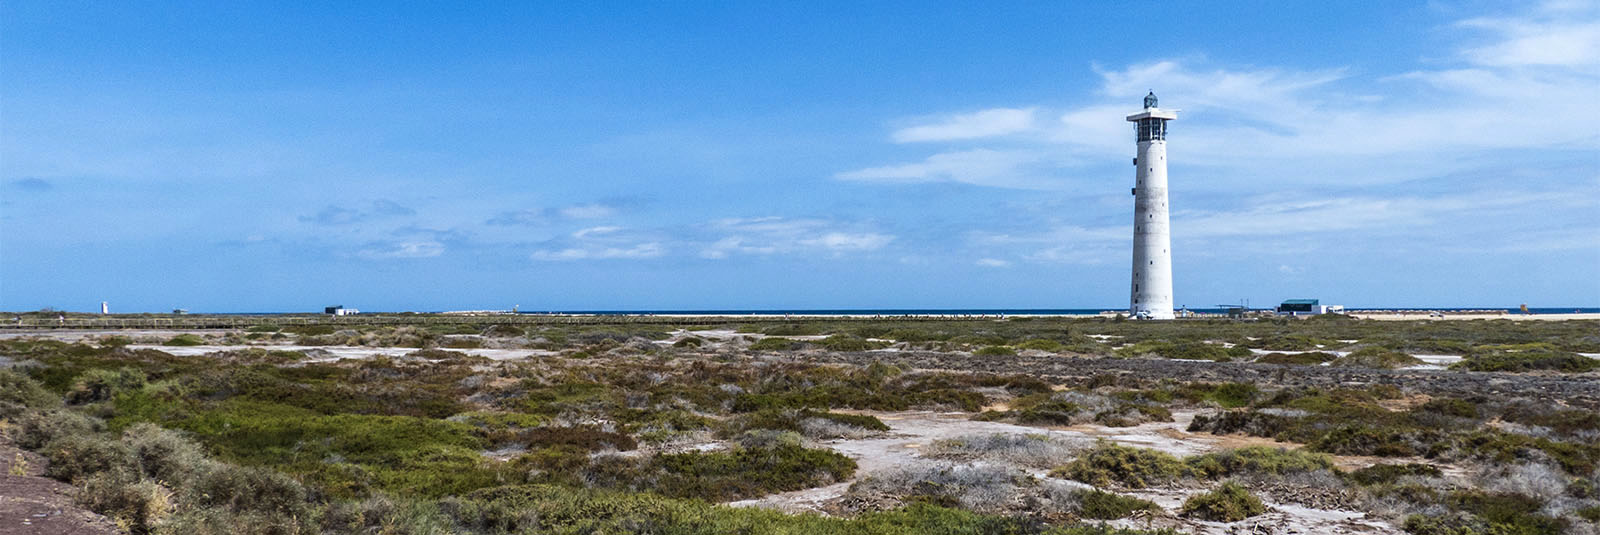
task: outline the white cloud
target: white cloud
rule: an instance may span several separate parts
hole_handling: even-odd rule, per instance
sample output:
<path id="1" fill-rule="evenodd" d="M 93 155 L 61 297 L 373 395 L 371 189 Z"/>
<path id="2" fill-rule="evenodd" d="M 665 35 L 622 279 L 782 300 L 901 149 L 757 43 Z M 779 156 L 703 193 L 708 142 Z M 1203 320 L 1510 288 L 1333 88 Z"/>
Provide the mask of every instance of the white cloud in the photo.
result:
<path id="1" fill-rule="evenodd" d="M 1524 16 L 1480 17 L 1461 21 L 1456 26 L 1485 31 L 1492 35 L 1489 42 L 1465 49 L 1461 54 L 1470 61 L 1480 65 L 1507 67 L 1530 66 L 1592 66 L 1600 64 L 1600 4 L 1586 1 L 1544 2 Z"/>
<path id="2" fill-rule="evenodd" d="M 1012 266 L 1011 262 L 1004 260 L 992 258 L 982 258 L 975 261 L 976 265 L 987 267 L 995 267 L 1002 268 Z"/>
<path id="3" fill-rule="evenodd" d="M 900 183 L 939 182 L 953 182 L 987 186 L 1033 189 L 1043 189 L 1051 185 L 1030 168 L 1044 159 L 1036 151 L 976 149 L 932 155 L 922 162 L 874 167 L 838 173 L 835 177 L 843 180 Z"/>
<path id="4" fill-rule="evenodd" d="M 895 239 L 891 236 L 875 233 L 857 233 L 829 232 L 819 237 L 802 240 L 798 243 L 805 246 L 825 248 L 836 251 L 862 251 L 879 249 Z"/>
<path id="5" fill-rule="evenodd" d="M 563 207 L 558 212 L 564 217 L 571 219 L 593 219 L 597 218 L 608 217 L 616 213 L 615 208 L 602 204 L 592 203 Z"/>
<path id="6" fill-rule="evenodd" d="M 811 251 L 831 253 L 837 255 L 849 252 L 863 252 L 881 249 L 894 240 L 895 236 L 867 230 L 842 228 L 838 223 L 817 219 L 793 219 L 776 217 L 722 219 L 706 225 L 712 233 L 723 236 L 702 247 L 700 256 L 710 259 L 723 259 L 735 254 L 764 255 L 799 253 Z"/>
<path id="7" fill-rule="evenodd" d="M 445 251 L 445 246 L 440 242 L 428 240 L 429 241 L 406 241 L 394 243 L 374 244 L 359 251 L 357 255 L 363 258 L 372 259 L 408 259 L 438 257 Z"/>
<path id="8" fill-rule="evenodd" d="M 532 253 L 531 258 L 540 261 L 568 261 L 592 259 L 598 260 L 611 259 L 645 259 L 659 257 L 665 254 L 667 250 L 662 244 L 655 242 L 648 242 L 625 247 L 598 247 L 584 248 L 574 247 L 555 250 L 537 250 Z"/>
<path id="9" fill-rule="evenodd" d="M 836 179 L 896 183 L 958 182 L 993 187 L 1060 187 L 1081 174 L 1073 168 L 1125 162 L 1132 148 L 1131 128 L 1123 119 L 1152 88 L 1166 107 L 1184 110 L 1173 129 L 1173 154 L 1187 164 L 1204 166 L 1222 178 L 1206 185 L 1219 191 L 1257 186 L 1270 178 L 1276 186 L 1380 184 L 1441 177 L 1480 168 L 1488 150 L 1600 151 L 1600 68 L 1600 4 L 1550 3 L 1517 16 L 1479 17 L 1450 24 L 1459 40 L 1446 44 L 1446 56 L 1460 61 L 1419 63 L 1427 67 L 1398 73 L 1370 73 L 1355 67 L 1301 69 L 1269 66 L 1213 66 L 1198 58 L 1156 60 L 1113 69 L 1094 67 L 1101 78 L 1093 99 L 1058 107 L 1012 107 L 949 116 L 945 120 L 895 132 L 890 141 L 898 143 L 927 139 L 970 139 L 977 146 L 927 155 L 924 160 L 838 172 Z M 983 114 L 1000 110 L 1018 112 L 1010 123 Z M 1051 115 L 1058 120 L 1034 124 L 1033 115 Z M 1436 59 L 1440 52 L 1424 49 L 1413 54 Z M 1007 132 L 1007 136 L 978 135 L 987 132 Z"/>
<path id="10" fill-rule="evenodd" d="M 897 143 L 962 140 L 1006 135 L 1028 130 L 1033 127 L 1035 108 L 1018 109 L 1014 108 L 996 108 L 966 114 L 950 115 L 935 123 L 904 128 L 894 132 L 891 137 Z"/>
<path id="11" fill-rule="evenodd" d="M 607 234 L 613 234 L 624 229 L 618 226 L 598 226 L 583 229 L 576 231 L 571 235 L 575 238 L 580 239 Z"/>

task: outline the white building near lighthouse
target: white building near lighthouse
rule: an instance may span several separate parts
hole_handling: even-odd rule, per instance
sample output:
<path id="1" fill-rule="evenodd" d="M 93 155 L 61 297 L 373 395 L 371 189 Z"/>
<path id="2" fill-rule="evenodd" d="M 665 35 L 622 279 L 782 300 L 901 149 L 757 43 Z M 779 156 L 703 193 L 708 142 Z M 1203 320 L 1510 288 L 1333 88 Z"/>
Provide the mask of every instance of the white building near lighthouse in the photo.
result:
<path id="1" fill-rule="evenodd" d="M 1176 110 L 1159 110 L 1156 96 L 1152 92 L 1144 98 L 1144 108 L 1141 112 L 1127 116 L 1126 120 L 1136 124 L 1137 156 L 1134 160 L 1136 181 L 1133 191 L 1135 199 L 1135 211 L 1130 315 L 1135 318 L 1152 319 L 1174 319 L 1167 169 L 1165 136 L 1167 132 L 1166 123 L 1177 118 Z"/>

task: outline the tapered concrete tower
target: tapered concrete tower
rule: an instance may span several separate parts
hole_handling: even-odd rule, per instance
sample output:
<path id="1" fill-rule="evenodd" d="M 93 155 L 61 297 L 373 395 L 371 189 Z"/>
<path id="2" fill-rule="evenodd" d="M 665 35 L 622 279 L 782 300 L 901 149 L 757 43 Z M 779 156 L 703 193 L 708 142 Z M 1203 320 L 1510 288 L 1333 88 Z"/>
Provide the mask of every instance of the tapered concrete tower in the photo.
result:
<path id="1" fill-rule="evenodd" d="M 1157 107 L 1157 99 L 1152 92 L 1144 98 L 1144 110 L 1126 117 L 1127 121 L 1136 123 L 1137 156 L 1134 161 L 1136 169 L 1134 234 L 1130 317 L 1149 319 L 1174 319 L 1167 177 L 1166 123 L 1177 118 L 1176 110 L 1162 110 Z"/>

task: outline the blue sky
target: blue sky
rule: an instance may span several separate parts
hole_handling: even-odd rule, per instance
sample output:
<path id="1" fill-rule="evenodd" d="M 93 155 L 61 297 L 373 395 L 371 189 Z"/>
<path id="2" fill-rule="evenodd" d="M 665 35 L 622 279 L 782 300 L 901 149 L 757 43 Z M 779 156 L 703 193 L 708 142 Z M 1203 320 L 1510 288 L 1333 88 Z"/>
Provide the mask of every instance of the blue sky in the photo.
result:
<path id="1" fill-rule="evenodd" d="M 22 1 L 0 3 L 0 309 L 94 310 L 104 300 L 116 311 L 304 311 L 338 303 L 369 310 L 928 307 L 1115 308 L 1126 306 L 1131 235 L 1134 134 L 1123 118 L 1151 88 L 1180 115 L 1169 136 L 1177 304 L 1195 306 L 1304 297 L 1355 306 L 1593 306 L 1600 303 L 1600 7 L 1594 3 L 1243 2 L 1162 4 L 850 2 L 624 3 L 308 3 L 120 5 Z"/>

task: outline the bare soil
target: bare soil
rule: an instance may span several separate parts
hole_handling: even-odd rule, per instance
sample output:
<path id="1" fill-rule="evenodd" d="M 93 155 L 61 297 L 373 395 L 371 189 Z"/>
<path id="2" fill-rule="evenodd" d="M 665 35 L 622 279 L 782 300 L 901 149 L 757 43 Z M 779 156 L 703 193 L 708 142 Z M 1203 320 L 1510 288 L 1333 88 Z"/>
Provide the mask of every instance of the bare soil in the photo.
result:
<path id="1" fill-rule="evenodd" d="M 73 497 L 76 491 L 72 486 L 42 476 L 49 462 L 39 455 L 16 448 L 7 437 L 0 435 L 0 535 L 111 535 L 119 533 L 114 523 L 101 515 L 82 509 L 75 504 Z M 12 475 L 19 471 L 26 475 Z M 18 470 L 19 460 L 22 468 Z"/>

